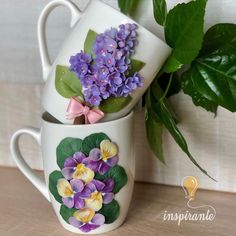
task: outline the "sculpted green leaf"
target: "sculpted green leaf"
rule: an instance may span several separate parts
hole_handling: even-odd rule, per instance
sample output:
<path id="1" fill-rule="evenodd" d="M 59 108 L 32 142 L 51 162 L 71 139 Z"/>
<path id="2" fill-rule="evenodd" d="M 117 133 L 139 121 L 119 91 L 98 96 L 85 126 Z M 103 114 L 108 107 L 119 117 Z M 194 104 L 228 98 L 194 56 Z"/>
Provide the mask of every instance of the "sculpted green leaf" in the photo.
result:
<path id="1" fill-rule="evenodd" d="M 110 224 L 114 222 L 118 217 L 120 213 L 120 207 L 117 201 L 114 199 L 111 203 L 107 204 L 103 204 L 103 207 L 97 212 L 105 216 L 105 224 Z"/>
<path id="2" fill-rule="evenodd" d="M 55 86 L 58 93 L 62 96 L 66 98 L 70 98 L 74 96 L 79 96 L 83 97 L 82 92 L 82 87 L 79 80 L 74 72 L 71 72 L 68 67 L 60 65 L 57 65 L 56 70 Z"/>
<path id="3" fill-rule="evenodd" d="M 107 99 L 102 101 L 99 107 L 104 113 L 114 113 L 119 111 L 125 107 L 131 102 L 132 98 L 132 97 L 128 95 L 127 97 L 111 97 Z"/>
<path id="4" fill-rule="evenodd" d="M 64 162 L 66 158 L 70 157 L 76 152 L 82 151 L 82 140 L 77 138 L 64 138 L 57 147 L 56 151 L 57 157 L 57 162 L 58 166 L 62 169 L 64 166 Z"/>
<path id="5" fill-rule="evenodd" d="M 56 171 L 52 172 L 49 176 L 49 190 L 54 197 L 57 202 L 62 203 L 62 197 L 58 194 L 57 187 L 56 188 L 58 179 L 63 178 L 65 177 L 61 174 L 61 172 L 59 171 Z"/>
<path id="6" fill-rule="evenodd" d="M 84 52 L 90 54 L 94 57 L 95 55 L 93 49 L 93 45 L 95 41 L 97 34 L 96 32 L 90 29 L 87 34 L 84 44 Z"/>
<path id="7" fill-rule="evenodd" d="M 167 13 L 167 8 L 166 1 L 164 0 L 153 0 L 153 9 L 154 17 L 157 23 L 161 25 L 164 25 L 166 19 Z"/>
<path id="8" fill-rule="evenodd" d="M 204 34 L 203 29 L 206 0 L 198 0 L 185 3 L 179 4 L 169 11 L 166 19 L 165 28 L 165 39 L 169 46 L 173 48 L 173 51 L 170 57 L 166 71 L 173 72 L 173 68 L 179 68 L 183 64 L 189 64 L 198 54 L 201 47 L 202 42 Z"/>
<path id="9" fill-rule="evenodd" d="M 119 192 L 121 188 L 125 186 L 128 180 L 127 174 L 126 173 L 123 167 L 117 165 L 109 169 L 109 171 L 103 175 L 101 175 L 98 173 L 97 172 L 95 178 L 100 179 L 98 180 L 103 180 L 107 178 L 112 178 L 114 180 L 115 184 L 113 191 L 115 193 Z"/>
<path id="10" fill-rule="evenodd" d="M 82 147 L 82 152 L 87 155 L 89 155 L 89 152 L 92 150 L 90 149 L 96 148 L 100 148 L 100 145 L 101 141 L 106 140 L 110 140 L 110 138 L 104 133 L 95 133 L 93 134 L 92 134 L 88 136 L 83 140 Z"/>
<path id="11" fill-rule="evenodd" d="M 139 72 L 145 65 L 146 63 L 143 62 L 139 60 L 133 59 L 131 59 L 131 70 L 129 72 L 129 76 L 132 76 L 135 72 Z"/>
<path id="12" fill-rule="evenodd" d="M 69 208 L 64 205 L 61 205 L 60 210 L 60 214 L 64 220 L 68 223 L 69 223 L 68 220 L 71 216 L 72 217 L 76 210 L 77 212 L 77 209 L 73 208 Z"/>

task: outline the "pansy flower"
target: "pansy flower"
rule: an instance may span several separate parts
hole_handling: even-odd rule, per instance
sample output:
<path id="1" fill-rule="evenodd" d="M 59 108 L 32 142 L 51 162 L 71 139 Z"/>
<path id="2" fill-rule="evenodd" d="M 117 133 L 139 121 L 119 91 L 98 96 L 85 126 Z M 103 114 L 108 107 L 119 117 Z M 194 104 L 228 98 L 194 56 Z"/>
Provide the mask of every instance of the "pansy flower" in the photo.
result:
<path id="1" fill-rule="evenodd" d="M 103 140 L 100 144 L 100 150 L 99 148 L 95 148 L 90 151 L 89 156 L 88 158 L 84 159 L 84 161 L 85 165 L 95 172 L 99 171 L 99 174 L 105 174 L 109 169 L 117 164 L 119 159 L 117 155 L 118 153 L 118 148 L 116 144 L 111 142 L 108 140 Z"/>
<path id="2" fill-rule="evenodd" d="M 71 225 L 79 229 L 83 232 L 88 232 L 97 228 L 103 224 L 104 224 L 105 220 L 105 218 L 102 214 L 96 213 L 91 209 L 87 208 L 83 208 L 83 209 L 76 211 L 73 215 L 73 217 L 70 217 L 68 220 Z"/>
<path id="3" fill-rule="evenodd" d="M 106 204 L 110 203 L 113 199 L 114 198 L 114 194 L 112 191 L 114 187 L 114 180 L 110 178 L 108 178 L 103 181 L 95 180 L 95 179 L 89 183 L 86 187 L 90 190 L 90 195 L 89 197 L 85 199 L 85 207 L 89 208 L 95 211 L 97 211 L 101 209 L 102 208 L 102 204 Z"/>
<path id="4" fill-rule="evenodd" d="M 91 192 L 90 188 L 89 188 L 86 186 L 84 184 L 81 180 L 77 179 L 74 179 L 70 181 L 70 182 L 65 179 L 58 179 L 57 183 L 57 187 L 58 193 L 62 198 L 63 203 L 69 208 L 71 208 L 75 207 L 76 209 L 80 209 L 84 207 L 85 206 L 85 202 L 84 199 L 90 196 Z"/>
<path id="5" fill-rule="evenodd" d="M 87 158 L 82 152 L 76 152 L 72 157 L 68 157 L 65 161 L 64 164 L 64 168 L 62 169 L 62 173 L 64 177 L 68 180 L 75 179 L 79 179 L 87 183 L 91 182 L 95 175 L 93 170 L 92 170 L 84 164 L 84 160 L 88 159 Z"/>

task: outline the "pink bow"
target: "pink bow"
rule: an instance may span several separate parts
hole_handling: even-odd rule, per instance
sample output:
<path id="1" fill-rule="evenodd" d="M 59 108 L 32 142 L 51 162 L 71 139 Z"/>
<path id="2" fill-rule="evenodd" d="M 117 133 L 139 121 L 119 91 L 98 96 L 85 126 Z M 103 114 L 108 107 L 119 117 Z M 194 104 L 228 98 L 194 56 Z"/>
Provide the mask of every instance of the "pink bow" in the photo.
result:
<path id="1" fill-rule="evenodd" d="M 104 113 L 100 110 L 96 108 L 92 108 L 92 109 L 85 105 L 84 105 L 78 100 L 74 97 L 73 96 L 70 100 L 67 110 L 68 113 L 67 118 L 70 119 L 74 119 L 77 117 L 84 115 L 85 117 L 85 123 L 88 124 L 93 124 L 97 122 L 104 117 Z"/>

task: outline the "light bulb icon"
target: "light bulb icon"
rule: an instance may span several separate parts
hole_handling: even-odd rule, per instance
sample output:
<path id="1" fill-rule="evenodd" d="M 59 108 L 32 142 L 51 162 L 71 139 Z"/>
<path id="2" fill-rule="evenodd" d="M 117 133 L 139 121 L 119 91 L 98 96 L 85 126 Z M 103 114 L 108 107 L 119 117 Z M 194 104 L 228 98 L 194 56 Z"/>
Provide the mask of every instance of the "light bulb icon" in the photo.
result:
<path id="1" fill-rule="evenodd" d="M 199 182 L 197 178 L 193 176 L 187 176 L 183 178 L 182 182 L 182 186 L 185 193 L 185 198 L 189 199 L 189 201 L 191 201 L 195 199 L 195 195 L 197 190 L 199 186 Z"/>

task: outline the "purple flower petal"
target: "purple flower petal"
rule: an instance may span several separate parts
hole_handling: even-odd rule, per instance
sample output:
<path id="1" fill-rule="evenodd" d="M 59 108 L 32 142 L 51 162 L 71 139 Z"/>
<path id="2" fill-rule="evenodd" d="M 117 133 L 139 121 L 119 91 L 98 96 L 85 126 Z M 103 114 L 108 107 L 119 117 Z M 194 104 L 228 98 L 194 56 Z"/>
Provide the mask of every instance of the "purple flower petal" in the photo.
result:
<path id="1" fill-rule="evenodd" d="M 73 191 L 77 193 L 77 192 L 81 192 L 83 190 L 84 186 L 83 182 L 79 179 L 72 179 L 70 182 L 71 186 L 73 190 Z"/>
<path id="2" fill-rule="evenodd" d="M 115 184 L 114 180 L 112 178 L 108 178 L 104 180 L 103 181 L 104 185 L 105 183 L 105 187 L 104 187 L 102 192 L 105 193 L 113 192 L 112 191 L 113 189 Z"/>
<path id="3" fill-rule="evenodd" d="M 104 162 L 102 162 L 98 170 L 99 174 L 103 175 L 104 174 L 110 169 L 110 166 L 108 165 Z"/>
<path id="4" fill-rule="evenodd" d="M 90 193 L 97 191 L 96 187 L 94 183 L 90 182 L 90 183 L 86 185 L 86 189 L 87 187 L 90 191 Z"/>
<path id="5" fill-rule="evenodd" d="M 83 163 L 84 165 L 89 168 L 95 172 L 97 172 L 98 169 L 100 165 L 100 161 L 95 161 L 91 160 L 91 158 L 89 157 L 85 159 L 84 158 Z"/>
<path id="6" fill-rule="evenodd" d="M 119 161 L 119 157 L 118 156 L 114 156 L 114 157 L 107 159 L 106 164 L 110 166 L 111 167 L 115 166 L 118 162 Z"/>
<path id="7" fill-rule="evenodd" d="M 96 213 L 91 221 L 93 224 L 101 226 L 99 225 L 101 225 L 105 223 L 105 217 L 101 214 L 97 213 L 97 215 Z"/>
<path id="8" fill-rule="evenodd" d="M 73 208 L 74 204 L 74 199 L 71 197 L 67 197 L 69 198 L 62 198 L 62 200 L 65 206 L 67 206 L 69 208 Z"/>
<path id="9" fill-rule="evenodd" d="M 73 160 L 74 159 L 79 163 L 81 163 L 82 162 L 84 158 L 85 158 L 87 157 L 83 154 L 85 153 L 80 152 L 76 152 L 73 156 Z"/>
<path id="10" fill-rule="evenodd" d="M 93 180 L 92 181 L 92 182 L 95 186 L 97 190 L 97 191 L 101 192 L 105 186 L 105 184 L 101 181 L 95 179 Z"/>
<path id="11" fill-rule="evenodd" d="M 80 228 L 83 223 L 78 221 L 78 219 L 77 221 L 75 217 L 70 217 L 68 220 L 69 223 L 73 226 L 77 228 Z"/>
<path id="12" fill-rule="evenodd" d="M 75 193 L 74 200 L 74 207 L 77 209 L 82 209 L 85 205 L 85 204 L 84 200 L 80 198 L 80 194 L 78 192 L 76 195 Z"/>
<path id="13" fill-rule="evenodd" d="M 89 156 L 89 158 L 94 161 L 97 161 L 101 159 L 101 152 L 99 148 L 94 148 L 90 151 Z"/>
<path id="14" fill-rule="evenodd" d="M 99 227 L 99 225 L 91 224 L 87 223 L 85 224 L 79 228 L 82 232 L 88 232 L 95 229 Z"/>
<path id="15" fill-rule="evenodd" d="M 110 203 L 113 199 L 114 197 L 114 193 L 105 193 L 103 196 L 103 203 L 106 204 Z"/>
<path id="16" fill-rule="evenodd" d="M 64 163 L 64 167 L 76 167 L 78 163 L 77 163 L 75 159 L 71 157 L 70 157 L 66 158 L 66 159 Z"/>
<path id="17" fill-rule="evenodd" d="M 68 180 L 72 179 L 73 174 L 75 170 L 75 168 L 73 167 L 66 167 L 62 169 L 61 172 L 64 177 Z"/>
<path id="18" fill-rule="evenodd" d="M 81 197 L 79 198 L 88 198 L 90 195 L 92 191 L 91 190 L 89 187 L 89 186 L 86 185 L 82 191 L 82 192 L 77 193 L 78 195 L 79 196 Z"/>

